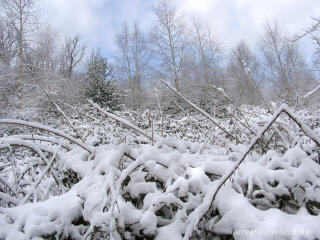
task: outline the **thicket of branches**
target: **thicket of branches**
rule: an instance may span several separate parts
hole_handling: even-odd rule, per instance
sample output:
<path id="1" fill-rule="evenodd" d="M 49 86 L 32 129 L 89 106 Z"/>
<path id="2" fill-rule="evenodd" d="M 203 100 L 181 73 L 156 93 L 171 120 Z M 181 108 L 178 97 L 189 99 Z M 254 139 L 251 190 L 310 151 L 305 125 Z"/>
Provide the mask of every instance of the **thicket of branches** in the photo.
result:
<path id="1" fill-rule="evenodd" d="M 112 113 L 92 101 L 78 109 L 72 108 L 67 118 L 65 111 L 69 106 L 60 109 L 65 123 L 59 125 L 64 131 L 37 123 L 20 120 L 0 119 L 1 134 L 0 145 L 1 160 L 0 169 L 0 236 L 5 239 L 16 238 L 75 239 L 211 239 L 241 239 L 237 231 L 274 231 L 273 239 L 283 239 L 282 229 L 290 228 L 307 230 L 288 237 L 312 238 L 319 235 L 320 198 L 318 193 L 320 170 L 319 166 L 320 132 L 318 113 L 308 109 L 298 115 L 284 105 L 269 112 L 259 108 L 249 109 L 229 104 L 228 116 L 216 118 L 199 108 L 169 84 L 163 83 L 189 107 L 182 110 L 178 116 L 164 115 L 160 112 L 146 112 L 142 115 L 137 112 L 124 112 Z M 269 239 L 267 235 L 252 235 L 261 239 Z M 303 123 L 307 120 L 311 128 Z M 224 99 L 229 97 L 220 92 Z M 196 114 L 187 109 L 195 109 Z M 299 116 L 305 117 L 303 122 Z"/>
<path id="2" fill-rule="evenodd" d="M 68 104 L 84 102 L 87 97 L 96 91 L 98 96 L 115 95 L 119 105 L 124 103 L 127 108 L 143 110 L 147 107 L 156 107 L 159 101 L 164 103 L 164 109 L 172 108 L 176 100 L 167 89 L 162 86 L 159 80 L 165 80 L 206 110 L 214 114 L 217 108 L 222 106 L 215 89 L 222 88 L 234 102 L 258 105 L 263 103 L 263 99 L 294 105 L 316 102 L 315 98 L 319 94 L 307 94 L 319 85 L 317 71 L 313 74 L 312 69 L 319 70 L 319 18 L 314 18 L 315 25 L 291 37 L 276 24 L 266 23 L 260 40 L 253 49 L 244 41 L 240 42 L 232 50 L 222 48 L 223 43 L 207 22 L 196 18 L 189 21 L 179 13 L 172 2 L 162 1 L 154 7 L 153 24 L 149 30 L 142 31 L 137 24 L 124 23 L 117 33 L 115 44 L 118 49 L 113 59 L 107 59 L 103 56 L 106 66 L 103 70 L 92 66 L 94 55 L 90 55 L 85 43 L 80 36 L 66 36 L 64 40 L 58 39 L 55 29 L 40 24 L 40 17 L 36 0 L 1 1 L 0 36 L 0 87 L 2 108 L 9 106 L 16 108 L 35 106 L 47 110 L 47 97 L 42 88 L 51 96 Z M 309 66 L 305 61 L 299 41 L 300 37 L 311 37 L 315 43 L 314 58 L 314 65 Z M 97 74 L 100 79 L 97 85 Z M 93 49 L 97 56 L 98 50 Z M 153 92 L 156 87 L 157 93 Z"/>

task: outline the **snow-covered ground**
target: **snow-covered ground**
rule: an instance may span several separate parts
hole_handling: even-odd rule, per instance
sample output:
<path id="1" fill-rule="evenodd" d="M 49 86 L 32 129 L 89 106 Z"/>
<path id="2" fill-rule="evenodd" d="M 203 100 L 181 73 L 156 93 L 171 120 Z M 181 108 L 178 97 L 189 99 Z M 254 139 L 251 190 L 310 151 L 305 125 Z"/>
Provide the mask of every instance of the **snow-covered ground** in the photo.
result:
<path id="1" fill-rule="evenodd" d="M 319 147 L 320 126 L 319 111 L 307 109 L 295 113 L 285 107 L 280 109 L 288 112 L 294 117 L 294 121 L 283 112 L 278 118 L 279 110 L 273 114 L 256 107 L 244 106 L 239 110 L 229 108 L 230 117 L 215 120 L 220 127 L 215 126 L 210 120 L 193 112 L 173 116 L 147 111 L 142 114 L 135 112 L 119 112 L 114 114 L 119 117 L 109 118 L 89 105 L 70 117 L 74 127 L 85 142 L 81 142 L 75 133 L 60 133 L 72 131 L 65 122 L 50 124 L 52 128 L 32 129 L 9 120 L 0 120 L 0 239 L 183 239 L 317 239 L 320 235 L 320 166 Z"/>

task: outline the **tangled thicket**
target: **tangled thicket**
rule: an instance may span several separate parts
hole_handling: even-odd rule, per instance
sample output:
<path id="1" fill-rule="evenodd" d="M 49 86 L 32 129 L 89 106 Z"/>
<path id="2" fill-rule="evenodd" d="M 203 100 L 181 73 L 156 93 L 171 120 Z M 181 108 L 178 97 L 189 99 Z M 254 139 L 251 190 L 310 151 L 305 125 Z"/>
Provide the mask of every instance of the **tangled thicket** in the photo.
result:
<path id="1" fill-rule="evenodd" d="M 0 120 L 1 135 L 0 142 L 0 239 L 185 239 L 283 239 L 283 230 L 288 230 L 285 235 L 289 239 L 314 239 L 320 235 L 320 198 L 319 113 L 314 110 L 304 110 L 295 114 L 285 107 L 281 107 L 273 114 L 256 107 L 226 107 L 227 117 L 219 119 L 209 119 L 194 112 L 182 112 L 175 117 L 154 111 L 147 111 L 140 115 L 135 112 L 117 112 L 117 116 L 107 112 L 92 103 L 71 111 L 73 127 L 78 133 L 65 134 L 69 126 L 64 123 L 63 131 L 22 120 Z M 288 232 L 291 228 L 297 232 Z M 273 231 L 273 235 L 265 233 Z"/>

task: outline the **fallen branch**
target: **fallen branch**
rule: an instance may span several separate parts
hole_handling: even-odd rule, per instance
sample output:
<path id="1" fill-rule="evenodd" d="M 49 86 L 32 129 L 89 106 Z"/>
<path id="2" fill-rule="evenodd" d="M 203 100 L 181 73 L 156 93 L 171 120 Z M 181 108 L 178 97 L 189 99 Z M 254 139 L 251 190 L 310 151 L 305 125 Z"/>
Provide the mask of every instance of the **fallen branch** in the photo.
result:
<path id="1" fill-rule="evenodd" d="M 206 136 L 207 138 L 206 142 L 210 140 L 213 145 L 215 143 L 211 140 L 211 136 L 209 137 L 207 137 L 210 134 L 205 133 L 199 125 L 198 127 L 198 123 L 190 116 L 191 115 L 187 113 L 184 115 L 186 115 L 192 124 L 194 124 L 194 125 L 200 132 Z M 183 112 L 186 110 L 175 101 L 174 102 L 181 110 Z M 208 133 L 210 131 L 209 129 Z M 181 127 L 183 127 L 182 125 Z M 180 128 L 179 129 L 180 131 Z"/>
<path id="2" fill-rule="evenodd" d="M 303 96 L 302 99 L 304 99 L 312 95 L 317 91 L 320 89 L 320 85 L 318 85 L 318 86 Z"/>
<path id="3" fill-rule="evenodd" d="M 67 123 L 80 139 L 84 142 L 84 139 L 82 137 L 72 124 L 70 120 L 63 111 L 54 101 L 49 94 L 42 85 L 38 78 L 35 75 L 32 71 L 29 71 L 32 77 L 38 84 L 41 89 L 45 94 L 53 105 L 55 106 L 58 111 L 63 117 L 66 121 Z M 38 67 L 30 65 L 25 65 L 28 67 L 34 67 L 38 68 Z"/>
<path id="4" fill-rule="evenodd" d="M 225 92 L 223 88 L 218 88 L 212 84 L 208 86 L 214 89 L 220 93 L 224 98 L 228 100 L 233 107 L 241 114 L 243 118 L 246 123 L 245 125 L 239 118 L 238 118 L 233 114 L 229 112 L 229 114 L 233 117 L 242 125 L 246 128 L 254 135 L 256 135 L 256 134 L 250 127 L 247 121 L 242 112 L 239 108 L 233 101 Z"/>
<path id="5" fill-rule="evenodd" d="M 183 96 L 174 88 L 167 83 L 165 81 L 161 80 L 166 86 L 176 94 L 183 100 L 187 103 L 193 108 L 206 117 L 215 125 L 229 136 L 236 140 L 239 144 L 240 143 L 242 142 L 236 137 L 230 133 L 225 129 L 217 123 L 217 121 L 206 112 L 201 109 L 197 106 L 191 102 L 189 101 Z"/>
<path id="6" fill-rule="evenodd" d="M 151 135 L 145 132 L 145 131 L 129 122 L 128 121 L 121 118 L 113 114 L 108 112 L 103 109 L 97 104 L 90 100 L 87 101 L 92 105 L 92 106 L 105 115 L 117 121 L 134 130 L 143 135 L 152 141 L 157 140 L 158 137 L 156 135 L 156 139 Z"/>
<path id="7" fill-rule="evenodd" d="M 274 114 L 269 121 L 260 131 L 257 135 L 251 142 L 246 151 L 243 155 L 241 159 L 237 161 L 237 162 L 231 170 L 221 178 L 217 188 L 214 193 L 211 203 L 211 206 L 217 194 L 220 189 L 224 184 L 235 172 L 239 167 L 246 157 L 251 151 L 258 142 L 263 136 L 264 134 L 275 121 L 279 116 L 282 112 L 284 110 L 280 107 L 278 111 L 275 113 Z"/>
<path id="8" fill-rule="evenodd" d="M 320 141 L 319 137 L 315 134 L 313 130 L 302 122 L 299 118 L 298 116 L 297 116 L 293 113 L 285 106 L 286 107 L 281 107 L 283 108 L 282 111 L 283 112 L 295 122 L 304 133 L 306 135 L 310 138 L 316 143 L 319 148 L 320 146 Z"/>
<path id="9" fill-rule="evenodd" d="M 38 123 L 29 122 L 21 120 L 7 119 L 0 119 L 0 124 L 14 124 L 27 126 L 35 128 L 44 130 L 52 133 L 65 138 L 66 139 L 67 139 L 71 142 L 79 146 L 90 153 L 91 154 L 95 153 L 94 152 L 94 148 L 85 144 L 73 137 L 60 130 L 55 129 Z"/>
<path id="10" fill-rule="evenodd" d="M 36 145 L 30 142 L 25 141 L 20 139 L 6 138 L 2 140 L 4 144 L 3 145 L 2 144 L 0 148 L 4 148 L 9 146 L 10 145 L 14 145 L 23 146 L 28 148 L 31 149 L 38 154 L 41 159 L 45 162 L 47 162 L 46 159 L 46 157 L 42 150 Z"/>
<path id="11" fill-rule="evenodd" d="M 232 105 L 236 106 L 233 101 L 225 92 L 223 88 L 219 88 L 212 84 L 211 84 L 208 86 L 214 89 L 224 96 L 226 100 L 227 99 Z"/>
<path id="12" fill-rule="evenodd" d="M 6 138 L 16 138 L 26 140 L 40 141 L 49 142 L 55 144 L 61 144 L 61 147 L 65 148 L 66 150 L 70 150 L 71 148 L 69 144 L 63 143 L 57 139 L 44 136 L 36 135 L 11 135 Z"/>

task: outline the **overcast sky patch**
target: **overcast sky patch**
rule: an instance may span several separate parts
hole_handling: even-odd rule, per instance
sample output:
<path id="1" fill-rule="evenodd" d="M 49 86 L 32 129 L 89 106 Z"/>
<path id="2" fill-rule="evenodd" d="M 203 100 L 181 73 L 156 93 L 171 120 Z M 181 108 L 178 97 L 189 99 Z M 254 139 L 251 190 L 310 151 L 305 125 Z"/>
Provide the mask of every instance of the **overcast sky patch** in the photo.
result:
<path id="1" fill-rule="evenodd" d="M 175 0 L 174 2 L 180 12 L 185 15 L 185 19 L 189 21 L 194 16 L 198 16 L 206 20 L 218 36 L 222 44 L 227 48 L 233 47 L 239 40 L 245 39 L 253 48 L 263 32 L 263 24 L 267 21 L 272 22 L 276 21 L 281 28 L 291 33 L 298 33 L 309 27 L 313 23 L 311 17 L 317 17 L 320 13 L 320 0 L 203 0 Z M 43 7 L 44 17 L 47 22 L 55 27 L 61 36 L 72 36 L 79 33 L 88 44 L 89 48 L 100 48 L 102 52 L 111 57 L 115 54 L 116 49 L 114 41 L 116 33 L 124 22 L 131 23 L 137 21 L 142 29 L 148 29 L 153 20 L 152 10 L 158 1 L 154 0 L 45 0 Z M 313 49 L 312 42 L 306 38 L 301 40 L 308 63 L 310 62 Z"/>

